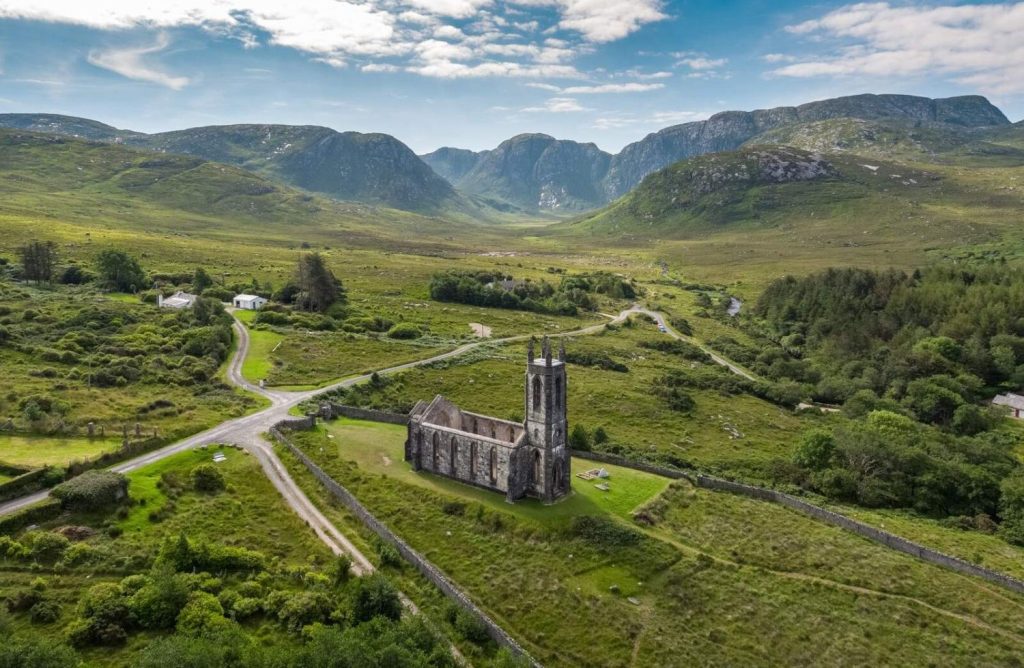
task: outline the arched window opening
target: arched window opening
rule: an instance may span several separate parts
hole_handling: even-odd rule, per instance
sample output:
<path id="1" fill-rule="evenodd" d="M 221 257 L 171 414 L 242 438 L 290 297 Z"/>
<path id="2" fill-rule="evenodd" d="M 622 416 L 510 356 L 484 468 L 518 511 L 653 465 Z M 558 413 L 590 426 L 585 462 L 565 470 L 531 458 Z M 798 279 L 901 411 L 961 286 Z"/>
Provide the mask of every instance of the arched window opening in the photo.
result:
<path id="1" fill-rule="evenodd" d="M 490 437 L 493 439 L 497 439 L 495 426 L 492 423 L 490 431 Z"/>
<path id="2" fill-rule="evenodd" d="M 452 436 L 449 447 L 450 469 L 451 474 L 455 475 L 456 471 L 456 466 L 457 444 L 456 437 Z"/>
<path id="3" fill-rule="evenodd" d="M 436 471 L 438 468 L 438 462 L 440 443 L 440 438 L 438 433 L 434 432 L 432 439 L 432 450 L 431 455 L 432 465 L 432 469 Z"/>
<path id="4" fill-rule="evenodd" d="M 557 377 L 555 383 L 555 395 L 554 399 L 555 407 L 559 410 L 562 406 L 562 381 L 561 377 Z"/>
<path id="5" fill-rule="evenodd" d="M 541 455 L 539 450 L 534 450 L 533 475 L 533 479 L 535 484 L 540 484 L 541 478 Z"/>
<path id="6" fill-rule="evenodd" d="M 496 450 L 493 446 L 490 451 L 490 458 L 489 467 L 490 479 L 491 483 L 495 483 L 497 479 L 497 454 Z"/>
<path id="7" fill-rule="evenodd" d="M 471 478 L 475 478 L 476 465 L 477 453 L 477 445 L 474 441 L 470 448 L 470 456 L 469 469 Z"/>
<path id="8" fill-rule="evenodd" d="M 538 410 L 540 407 L 542 385 L 539 376 L 535 376 L 533 380 L 532 395 L 533 410 Z"/>

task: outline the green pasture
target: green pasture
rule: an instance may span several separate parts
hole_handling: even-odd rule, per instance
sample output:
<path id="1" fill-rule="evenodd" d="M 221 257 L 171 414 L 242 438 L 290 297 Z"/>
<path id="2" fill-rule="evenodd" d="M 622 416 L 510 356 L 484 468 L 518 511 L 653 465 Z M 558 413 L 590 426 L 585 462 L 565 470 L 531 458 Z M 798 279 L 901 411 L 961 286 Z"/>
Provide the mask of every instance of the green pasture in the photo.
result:
<path id="1" fill-rule="evenodd" d="M 57 437 L 22 435 L 0 435 L 0 462 L 22 467 L 35 468 L 49 465 L 64 466 L 74 461 L 91 459 L 104 453 L 116 450 L 120 447 L 120 442 L 117 438 Z"/>
<path id="2" fill-rule="evenodd" d="M 1004 662 L 1024 649 L 1024 624 L 1017 615 L 1024 598 L 911 558 L 779 506 L 636 473 L 632 479 L 616 467 L 610 467 L 612 491 L 604 498 L 574 477 L 575 496 L 547 507 L 527 503 L 506 504 L 501 496 L 424 473 L 414 473 L 401 460 L 402 428 L 342 419 L 315 431 L 294 433 L 293 438 L 324 469 L 356 495 L 365 506 L 442 569 L 530 649 L 547 666 L 585 665 L 599 655 L 602 665 L 663 665 L 689 661 L 709 665 L 858 665 L 896 662 L 912 666 L 940 653 L 950 665 Z M 620 526 L 634 526 L 636 540 L 622 545 L 611 539 L 589 540 L 573 533 L 570 516 L 577 513 L 606 518 Z M 633 524 L 629 511 L 642 500 L 646 524 Z M 327 509 L 332 505 L 321 492 L 309 491 Z M 624 487 L 634 491 L 629 498 L 611 496 Z M 828 636 L 827 645 L 816 647 L 811 638 Z M 344 511 L 328 510 L 346 522 L 353 521 Z M 293 475 L 304 475 L 292 461 Z"/>

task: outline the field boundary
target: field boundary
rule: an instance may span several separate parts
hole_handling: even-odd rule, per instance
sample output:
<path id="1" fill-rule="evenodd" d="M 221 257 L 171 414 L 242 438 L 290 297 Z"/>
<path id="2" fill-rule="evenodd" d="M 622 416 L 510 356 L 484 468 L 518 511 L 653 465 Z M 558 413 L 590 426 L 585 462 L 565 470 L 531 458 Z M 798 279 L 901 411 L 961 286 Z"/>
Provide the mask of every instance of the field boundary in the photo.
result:
<path id="1" fill-rule="evenodd" d="M 573 450 L 572 455 L 577 458 L 612 464 L 676 479 L 687 479 L 698 487 L 737 494 L 758 500 L 772 502 L 800 512 L 813 518 L 861 536 L 887 547 L 962 574 L 978 577 L 1002 586 L 1017 593 L 1024 594 L 1024 582 L 1005 574 L 983 567 L 919 544 L 860 521 L 824 508 L 789 494 L 777 490 L 740 483 L 698 473 L 693 474 L 641 462 L 636 462 L 614 455 Z"/>
<path id="2" fill-rule="evenodd" d="M 271 427 L 270 434 L 281 443 L 298 459 L 331 494 L 381 539 L 393 545 L 404 558 L 451 600 L 478 619 L 486 628 L 489 636 L 497 643 L 529 661 L 534 666 L 539 668 L 540 664 L 508 633 L 477 605 L 437 567 L 390 530 L 386 525 L 379 520 L 348 490 L 325 472 L 288 438 L 284 435 L 283 431 L 310 429 L 316 424 L 316 416 L 310 416 L 282 421 Z"/>

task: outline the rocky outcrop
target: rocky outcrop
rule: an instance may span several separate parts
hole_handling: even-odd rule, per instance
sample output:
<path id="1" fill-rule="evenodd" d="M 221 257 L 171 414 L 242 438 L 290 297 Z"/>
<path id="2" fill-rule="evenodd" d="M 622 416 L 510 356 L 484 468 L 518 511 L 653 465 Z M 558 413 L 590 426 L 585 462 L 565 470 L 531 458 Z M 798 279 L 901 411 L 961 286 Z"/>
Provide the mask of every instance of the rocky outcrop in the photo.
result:
<path id="1" fill-rule="evenodd" d="M 454 186 L 470 171 L 485 152 L 476 152 L 466 149 L 447 147 L 442 147 L 430 153 L 418 156 L 439 175 Z"/>
<path id="2" fill-rule="evenodd" d="M 868 120 L 891 119 L 964 128 L 973 128 L 1005 125 L 1009 122 L 999 109 L 980 96 L 966 96 L 938 99 L 901 95 L 875 95 L 865 94 L 813 102 L 795 107 L 785 107 L 747 112 L 728 111 L 717 114 L 707 120 L 669 127 L 625 147 L 612 161 L 601 188 L 609 201 L 633 189 L 647 175 L 679 160 L 707 153 L 734 149 L 759 134 L 789 125 L 841 118 Z"/>
<path id="3" fill-rule="evenodd" d="M 559 140 L 544 134 L 523 134 L 502 142 L 498 147 L 482 154 L 473 167 L 455 184 L 465 192 L 496 198 L 515 204 L 527 210 L 578 211 L 600 206 L 605 200 L 598 186 L 609 165 L 611 156 L 590 143 Z"/>

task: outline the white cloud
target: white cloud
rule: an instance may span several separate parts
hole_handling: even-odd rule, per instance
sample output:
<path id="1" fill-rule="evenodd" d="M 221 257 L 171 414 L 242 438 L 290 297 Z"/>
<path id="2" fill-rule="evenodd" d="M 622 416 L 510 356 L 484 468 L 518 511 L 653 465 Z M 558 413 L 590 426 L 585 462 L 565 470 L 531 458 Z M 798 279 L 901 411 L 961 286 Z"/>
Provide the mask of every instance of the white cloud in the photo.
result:
<path id="1" fill-rule="evenodd" d="M 594 50 L 594 45 L 624 38 L 649 23 L 665 19 L 662 0 L 431 0 L 257 0 L 89 0 L 0 0 L 0 19 L 20 19 L 85 26 L 108 31 L 142 29 L 155 31 L 192 26 L 241 42 L 244 48 L 259 48 L 260 42 L 298 50 L 321 62 L 340 68 L 354 60 L 368 64 L 377 58 L 406 58 L 403 69 L 434 77 L 485 76 L 560 77 L 579 75 L 567 62 Z M 110 52 L 96 54 L 97 62 L 173 88 L 185 85 L 182 77 L 167 76 L 142 64 L 144 53 Z M 539 7 L 556 14 L 552 22 L 526 12 Z"/>
<path id="2" fill-rule="evenodd" d="M 710 113 L 698 111 L 665 111 L 663 112 L 656 112 L 651 115 L 651 120 L 656 123 L 672 125 L 677 124 L 705 120 L 711 116 Z"/>
<path id="3" fill-rule="evenodd" d="M 798 59 L 792 55 L 777 53 L 770 53 L 762 56 L 762 58 L 765 62 L 772 63 L 794 62 Z"/>
<path id="4" fill-rule="evenodd" d="M 565 88 L 562 92 L 569 94 L 612 94 L 650 91 L 664 88 L 666 85 L 659 83 L 633 83 L 611 84 L 606 84 L 583 86 L 573 86 Z"/>
<path id="5" fill-rule="evenodd" d="M 559 24 L 561 28 L 580 32 L 588 41 L 599 43 L 615 41 L 623 38 L 639 29 L 642 25 L 662 20 L 668 17 L 661 11 L 662 3 L 658 0 L 559 0 L 562 10 L 562 18 Z"/>
<path id="6" fill-rule="evenodd" d="M 531 82 L 524 85 L 532 88 L 569 95 L 582 94 L 615 94 L 650 91 L 665 88 L 664 84 L 658 83 L 638 83 L 634 82 L 610 84 L 583 85 L 563 87 L 541 82 Z"/>
<path id="7" fill-rule="evenodd" d="M 572 98 L 560 97 L 555 97 L 546 101 L 543 106 L 536 106 L 524 108 L 520 111 L 534 113 L 542 112 L 557 113 L 567 113 L 587 111 L 588 109 L 580 105 L 577 100 Z"/>
<path id="8" fill-rule="evenodd" d="M 91 51 L 88 56 L 88 62 L 95 66 L 112 71 L 127 78 L 154 83 L 176 90 L 183 89 L 189 82 L 189 78 L 182 76 L 176 76 L 162 71 L 145 62 L 145 56 L 163 51 L 170 43 L 170 39 L 166 34 L 160 33 L 155 43 L 151 46 Z"/>
<path id="9" fill-rule="evenodd" d="M 700 71 L 713 70 L 721 67 L 728 63 L 728 58 L 720 58 L 714 59 L 701 56 L 682 58 L 677 64 L 689 67 L 690 69 Z"/>
<path id="10" fill-rule="evenodd" d="M 364 72 L 395 72 L 401 70 L 397 65 L 382 63 L 370 63 L 363 65 L 360 69 Z"/>
<path id="11" fill-rule="evenodd" d="M 857 75 L 886 77 L 937 74 L 948 76 L 958 82 L 995 94 L 1024 92 L 1024 2 L 997 4 L 940 6 L 893 6 L 885 2 L 846 5 L 817 19 L 786 27 L 791 34 L 805 36 L 817 42 L 831 39 L 836 42 L 836 50 L 826 55 L 800 60 L 771 71 L 773 75 L 790 77 L 847 76 Z"/>

